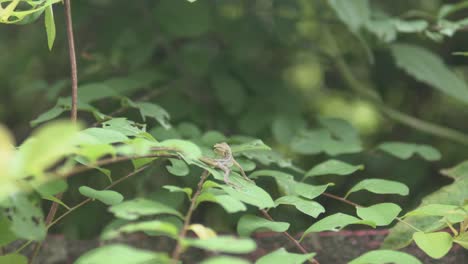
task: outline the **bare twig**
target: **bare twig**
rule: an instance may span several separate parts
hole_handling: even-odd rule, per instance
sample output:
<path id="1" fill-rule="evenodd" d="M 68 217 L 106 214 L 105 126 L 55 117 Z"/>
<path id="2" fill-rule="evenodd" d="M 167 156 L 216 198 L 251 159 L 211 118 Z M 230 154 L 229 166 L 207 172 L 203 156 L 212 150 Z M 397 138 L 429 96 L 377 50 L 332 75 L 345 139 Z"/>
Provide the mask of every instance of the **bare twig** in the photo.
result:
<path id="1" fill-rule="evenodd" d="M 74 42 L 73 29 L 71 9 L 71 5 L 70 0 L 64 0 L 64 5 L 66 21 L 66 28 L 68 43 L 68 50 L 70 62 L 71 76 L 71 85 L 72 83 L 71 96 L 72 100 L 71 107 L 71 114 L 70 118 L 72 122 L 76 122 L 77 120 L 78 89 L 78 81 L 77 68 L 75 46 Z M 58 203 L 53 202 L 45 220 L 46 225 L 52 222 L 58 209 Z M 34 258 L 38 253 L 40 249 L 42 243 L 36 244 L 31 262 L 32 263 L 34 262 Z M 55 196 L 58 200 L 62 199 L 64 193 L 60 193 Z"/>
<path id="2" fill-rule="evenodd" d="M 298 250 L 299 250 L 304 254 L 308 254 L 309 252 L 300 244 L 298 240 L 297 240 L 286 231 L 285 231 L 281 233 L 294 244 Z M 266 210 L 262 209 L 260 211 L 266 219 L 271 220 L 269 221 L 274 221 L 274 220 L 271 216 Z M 320 263 L 316 260 L 312 258 L 308 260 L 309 263 L 318 264 Z"/>
<path id="3" fill-rule="evenodd" d="M 184 219 L 184 223 L 182 228 L 178 236 L 177 243 L 172 255 L 172 263 L 178 263 L 178 262 L 183 251 L 183 248 L 182 241 L 185 237 L 189 226 L 191 221 L 192 215 L 196 207 L 196 203 L 197 199 L 201 193 L 201 192 L 203 185 L 210 173 L 209 172 L 205 170 L 202 174 L 200 178 L 200 180 L 197 187 L 197 190 L 193 196 L 192 196 L 190 205 L 186 215 Z"/>

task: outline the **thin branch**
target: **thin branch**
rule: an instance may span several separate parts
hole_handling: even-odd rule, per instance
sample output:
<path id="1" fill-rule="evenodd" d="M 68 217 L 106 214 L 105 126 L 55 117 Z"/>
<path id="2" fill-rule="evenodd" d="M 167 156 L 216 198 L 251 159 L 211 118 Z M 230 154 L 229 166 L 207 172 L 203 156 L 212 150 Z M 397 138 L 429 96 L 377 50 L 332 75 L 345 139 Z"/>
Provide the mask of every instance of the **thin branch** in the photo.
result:
<path id="1" fill-rule="evenodd" d="M 77 68 L 75 47 L 73 33 L 73 29 L 71 7 L 70 0 L 64 0 L 64 5 L 66 21 L 66 28 L 68 43 L 68 50 L 70 62 L 71 78 L 72 89 L 71 94 L 72 99 L 71 108 L 71 114 L 70 118 L 72 122 L 76 122 L 77 120 L 78 89 L 78 81 Z M 48 213 L 45 221 L 46 225 L 52 222 L 58 209 L 58 203 L 53 202 Z M 35 257 L 38 253 L 42 244 L 43 243 L 37 243 L 35 247 L 31 263 L 33 263 Z M 55 196 L 58 200 L 62 199 L 64 193 L 60 193 Z"/>
<path id="2" fill-rule="evenodd" d="M 90 198 L 87 198 L 78 204 L 72 207 L 57 218 L 52 222 L 45 227 L 49 229 L 60 221 L 69 214 L 79 208 L 92 201 L 94 200 Z M 146 165 L 126 175 L 115 181 L 103 189 L 106 190 L 110 189 L 113 187 L 122 182 L 144 170 L 150 166 Z M 31 240 L 26 242 L 15 251 L 15 253 L 19 253 L 20 252 L 30 244 L 34 241 L 32 241 Z M 31 259 L 30 263 L 33 264 L 35 258 L 39 251 L 35 250 Z"/>
<path id="3" fill-rule="evenodd" d="M 202 174 L 200 178 L 200 180 L 197 187 L 197 190 L 193 196 L 192 195 L 190 206 L 184 219 L 184 223 L 182 228 L 178 236 L 177 243 L 172 255 L 172 263 L 178 263 L 178 262 L 183 251 L 182 241 L 186 236 L 187 231 L 191 221 L 192 215 L 195 210 L 196 206 L 196 202 L 201 192 L 203 185 L 210 173 L 209 172 L 205 170 Z"/>
<path id="4" fill-rule="evenodd" d="M 294 244 L 298 250 L 299 250 L 304 254 L 308 254 L 309 252 L 300 244 L 298 240 L 297 240 L 286 231 L 285 231 L 281 233 Z M 260 211 L 266 219 L 271 220 L 269 221 L 274 221 L 274 220 L 271 216 L 266 210 L 262 209 Z M 320 263 L 316 260 L 312 258 L 308 260 L 309 263 L 318 264 Z"/>
<path id="5" fill-rule="evenodd" d="M 73 32 L 72 14 L 71 9 L 71 5 L 70 0 L 64 0 L 64 5 L 66 20 L 66 28 L 68 43 L 68 50 L 70 62 L 71 73 L 72 93 L 72 97 L 71 120 L 76 122 L 77 118 L 77 114 L 78 94 L 78 82 L 77 65 L 75 47 Z"/>

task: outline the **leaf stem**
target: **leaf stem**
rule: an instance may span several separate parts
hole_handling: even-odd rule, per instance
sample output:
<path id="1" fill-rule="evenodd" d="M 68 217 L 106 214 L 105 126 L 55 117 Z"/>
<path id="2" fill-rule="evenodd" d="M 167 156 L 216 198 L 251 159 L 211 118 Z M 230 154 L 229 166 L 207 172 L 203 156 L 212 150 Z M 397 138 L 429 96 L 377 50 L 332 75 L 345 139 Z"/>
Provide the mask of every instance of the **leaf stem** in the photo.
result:
<path id="1" fill-rule="evenodd" d="M 282 232 L 283 235 L 284 236 L 292 242 L 296 247 L 298 249 L 304 254 L 308 254 L 309 252 L 302 246 L 298 240 L 297 240 L 286 231 Z M 260 211 L 266 219 L 271 220 L 269 221 L 274 221 L 274 220 L 271 216 L 266 210 L 262 209 Z M 309 263 L 318 264 L 320 263 L 316 260 L 312 258 L 308 260 Z"/>
<path id="2" fill-rule="evenodd" d="M 185 217 L 184 218 L 184 223 L 182 228 L 178 236 L 177 243 L 173 252 L 172 257 L 172 263 L 176 264 L 177 263 L 178 263 L 181 255 L 184 249 L 182 243 L 182 241 L 185 237 L 189 227 L 191 221 L 192 215 L 196 207 L 196 202 L 201 193 L 201 192 L 203 185 L 210 173 L 206 170 L 201 174 L 200 180 L 197 186 L 197 189 L 194 195 L 192 196 L 190 205 Z"/>

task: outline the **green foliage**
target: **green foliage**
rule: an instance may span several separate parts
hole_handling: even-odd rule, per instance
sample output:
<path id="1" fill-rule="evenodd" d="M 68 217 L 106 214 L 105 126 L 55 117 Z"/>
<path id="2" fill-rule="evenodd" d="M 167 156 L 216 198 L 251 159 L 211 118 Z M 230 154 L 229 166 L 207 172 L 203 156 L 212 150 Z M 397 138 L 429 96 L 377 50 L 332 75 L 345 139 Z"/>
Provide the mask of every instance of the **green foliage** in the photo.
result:
<path id="1" fill-rule="evenodd" d="M 421 264 L 421 262 L 416 258 L 406 253 L 396 251 L 388 250 L 375 250 L 366 253 L 348 263 L 353 264 L 382 264 L 391 262 L 397 264 Z"/>
<path id="2" fill-rule="evenodd" d="M 170 260 L 166 254 L 162 253 L 158 253 L 150 251 L 133 248 L 126 245 L 120 244 L 113 244 L 100 247 L 87 252 L 78 259 L 75 263 L 80 264 L 102 263 L 104 259 L 109 262 L 118 264 L 135 263 L 140 263 L 157 261 L 160 263 L 170 263 Z"/>
<path id="3" fill-rule="evenodd" d="M 286 222 L 278 222 L 270 221 L 266 219 L 252 215 L 244 215 L 239 219 L 237 227 L 237 233 L 241 236 L 250 236 L 253 232 L 258 231 L 263 231 L 265 230 L 277 232 L 284 232 L 289 228 L 290 224 Z"/>
<path id="4" fill-rule="evenodd" d="M 49 230 L 83 236 L 81 220 L 87 235 L 101 233 L 100 240 L 114 239 L 138 232 L 151 236 L 164 236 L 178 244 L 173 253 L 144 250 L 121 244 L 105 245 L 83 254 L 75 263 L 176 263 L 192 247 L 207 251 L 211 258 L 194 260 L 198 263 L 249 263 L 245 256 L 258 256 L 256 241 L 248 237 L 257 232 L 298 233 L 305 222 L 308 226 L 301 239 L 311 233 L 341 230 L 352 224 L 366 228 L 385 227 L 397 222 L 386 238 L 383 248 L 399 249 L 413 242 L 430 257 L 438 259 L 446 255 L 455 243 L 468 249 L 467 220 L 468 161 L 440 172 L 454 181 L 423 198 L 415 209 L 411 201 L 419 199 L 426 185 L 434 189 L 437 163 L 429 165 L 428 161 L 450 164 L 465 154 L 463 148 L 450 143 L 467 145 L 464 103 L 468 102 L 468 87 L 461 76 L 466 73 L 463 57 L 446 58 L 427 47 L 425 40 L 441 42 L 466 28 L 468 21 L 460 13 L 468 7 L 466 3 L 447 4 L 436 8 L 436 0 L 419 7 L 417 3 L 387 3 L 364 0 L 296 1 L 224 1 L 164 0 L 134 4 L 115 1 L 95 1 L 76 3 L 75 27 L 84 27 L 96 11 L 107 10 L 94 24 L 93 32 L 76 28 L 80 74 L 77 109 L 80 122 L 54 120 L 74 109 L 64 76 L 65 63 L 53 56 L 66 58 L 63 40 L 57 30 L 53 9 L 58 0 L 0 0 L 0 24 L 30 24 L 43 15 L 48 48 L 55 51 L 45 55 L 35 49 L 36 30 L 23 30 L 0 37 L 5 63 L 0 65 L 6 98 L 0 101 L 0 118 L 11 126 L 12 132 L 0 125 L 0 247 L 18 240 L 43 241 Z M 366 253 L 348 263 L 422 263 L 412 255 L 382 248 Z M 314 252 L 299 254 L 289 252 L 283 247 L 265 254 L 254 263 L 302 263 L 316 256 Z M 370 195 L 362 190 L 376 194 L 398 194 L 384 198 L 399 200 L 361 205 L 351 201 Z M 43 209 L 51 202 L 62 205 L 60 219 L 45 222 Z M 0 257 L 0 263 L 27 263 L 20 250 Z M 357 216 L 344 214 L 341 208 L 330 208 L 328 198 L 353 206 Z M 107 219 L 106 211 L 116 218 L 101 231 L 106 222 L 87 224 L 88 219 Z M 98 200 L 101 209 L 80 210 L 83 205 Z M 213 150 L 213 145 L 226 142 L 233 152 Z M 41 125 L 28 136 L 26 121 L 33 115 L 38 117 L 28 123 L 33 127 Z M 430 86 L 453 98 L 444 98 L 424 86 Z M 354 174 L 359 171 L 359 182 L 352 177 L 334 177 Z M 56 226 L 66 216 L 71 218 L 70 223 Z M 454 50 L 441 46 L 442 54 L 451 54 Z M 211 254 L 245 254 L 244 258 Z M 93 176 L 97 172 L 107 175 L 108 180 Z M 433 120 L 461 130 L 436 125 Z M 118 192 L 110 189 L 124 181 Z M 336 195 L 344 190 L 349 187 L 344 198 Z M 22 143 L 15 144 L 13 134 Z M 399 159 L 389 159 L 383 152 Z"/>
<path id="5" fill-rule="evenodd" d="M 124 197 L 119 193 L 114 191 L 108 190 L 96 190 L 86 186 L 82 186 L 79 188 L 79 192 L 84 196 L 101 201 L 105 204 L 110 205 L 114 205 L 118 204 L 123 201 Z"/>
<path id="6" fill-rule="evenodd" d="M 281 248 L 260 258 L 254 263 L 259 264 L 265 264 L 269 263 L 274 264 L 289 263 L 300 264 L 311 258 L 316 255 L 314 254 L 316 253 L 302 254 L 297 254 L 288 252 L 283 248 Z"/>

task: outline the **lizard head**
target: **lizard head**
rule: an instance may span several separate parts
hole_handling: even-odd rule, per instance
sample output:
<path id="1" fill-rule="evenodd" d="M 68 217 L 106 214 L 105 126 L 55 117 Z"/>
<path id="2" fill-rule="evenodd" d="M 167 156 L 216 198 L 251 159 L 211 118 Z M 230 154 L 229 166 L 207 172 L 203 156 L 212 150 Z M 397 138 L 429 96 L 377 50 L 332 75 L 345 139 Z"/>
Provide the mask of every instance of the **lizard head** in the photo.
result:
<path id="1" fill-rule="evenodd" d="M 222 142 L 214 145 L 213 150 L 216 154 L 224 156 L 226 154 L 230 152 L 230 147 L 226 142 Z"/>

